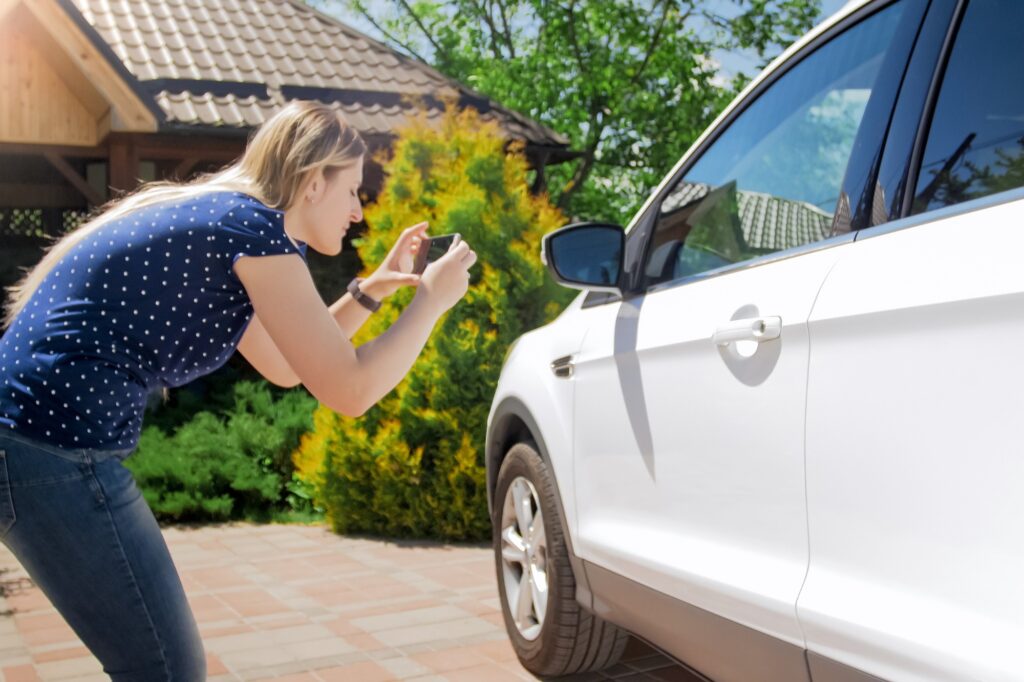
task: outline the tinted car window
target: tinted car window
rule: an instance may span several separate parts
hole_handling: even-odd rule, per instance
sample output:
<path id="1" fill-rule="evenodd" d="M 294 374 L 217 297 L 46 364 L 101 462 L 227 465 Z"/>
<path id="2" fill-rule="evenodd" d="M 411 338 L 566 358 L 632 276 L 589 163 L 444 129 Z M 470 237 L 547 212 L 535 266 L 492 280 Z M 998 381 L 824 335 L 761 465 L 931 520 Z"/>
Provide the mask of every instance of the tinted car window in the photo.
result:
<path id="1" fill-rule="evenodd" d="M 831 39 L 780 77 L 727 128 L 669 193 L 661 205 L 643 270 L 647 286 L 690 276 L 774 252 L 817 241 L 830 236 L 836 211 L 850 209 L 839 205 L 840 188 L 858 128 L 905 6 L 899 1 Z"/>
<path id="2" fill-rule="evenodd" d="M 1019 0 L 975 0 L 968 5 L 955 39 L 935 109 L 917 183 L 913 211 L 917 213 L 984 196 L 1024 185 L 1024 89 L 1020 85 L 1020 75 L 1024 69 L 1024 41 L 1021 36 L 1021 27 L 1024 23 L 1024 3 Z"/>

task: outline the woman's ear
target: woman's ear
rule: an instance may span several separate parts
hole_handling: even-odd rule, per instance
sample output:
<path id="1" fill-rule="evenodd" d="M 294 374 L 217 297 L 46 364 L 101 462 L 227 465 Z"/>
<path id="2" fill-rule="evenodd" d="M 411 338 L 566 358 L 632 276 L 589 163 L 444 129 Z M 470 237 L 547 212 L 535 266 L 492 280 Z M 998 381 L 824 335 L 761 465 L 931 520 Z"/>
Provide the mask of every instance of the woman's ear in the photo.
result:
<path id="1" fill-rule="evenodd" d="M 319 167 L 311 171 L 304 188 L 303 193 L 303 200 L 308 203 L 315 203 L 319 201 L 326 189 L 326 181 L 322 169 Z"/>

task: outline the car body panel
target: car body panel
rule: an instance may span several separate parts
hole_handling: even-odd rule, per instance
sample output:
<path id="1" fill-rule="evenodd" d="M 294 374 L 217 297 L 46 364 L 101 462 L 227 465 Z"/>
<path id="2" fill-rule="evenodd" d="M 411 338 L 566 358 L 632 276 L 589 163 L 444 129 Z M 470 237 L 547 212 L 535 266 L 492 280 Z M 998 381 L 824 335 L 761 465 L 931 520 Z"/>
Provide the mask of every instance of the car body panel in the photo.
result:
<path id="1" fill-rule="evenodd" d="M 576 551 L 583 558 L 661 592 L 803 648 L 803 640 L 793 608 L 808 565 L 803 464 L 804 401 L 808 353 L 806 324 L 818 287 L 848 244 L 678 287 L 667 288 L 627 302 L 585 310 L 579 321 L 588 332 L 576 359 L 575 482 L 579 523 Z M 711 341 L 715 329 L 732 319 L 779 315 L 784 323 L 781 338 L 765 342 L 748 358 Z"/>
<path id="2" fill-rule="evenodd" d="M 959 207 L 954 215 L 914 226 L 855 241 L 827 278 L 810 319 L 811 356 L 808 395 L 807 466 L 811 567 L 797 606 L 810 650 L 890 680 L 1022 679 L 1017 646 L 1024 637 L 1024 561 L 1024 458 L 1019 456 L 1020 388 L 1024 383 L 1024 365 L 1016 355 L 1024 340 L 1024 273 L 1017 256 L 1024 251 L 1024 198 L 990 206 L 999 196 Z"/>
<path id="3" fill-rule="evenodd" d="M 497 409 L 508 400 L 515 400 L 528 407 L 537 433 L 531 434 L 533 439 L 543 443 L 550 459 L 548 463 L 555 473 L 556 481 L 571 482 L 573 478 L 571 453 L 572 431 L 572 409 L 575 386 L 572 381 L 557 377 L 549 367 L 556 359 L 574 354 L 581 344 L 585 330 L 576 320 L 580 314 L 581 293 L 561 314 L 554 322 L 525 334 L 517 339 L 504 364 L 487 421 L 487 452 L 498 458 L 504 455 L 499 444 L 494 442 L 496 420 L 504 415 Z M 574 536 L 576 528 L 575 502 L 571 485 L 561 484 L 560 490 L 569 533 Z M 493 509 L 494 502 L 491 498 L 500 460 L 492 462 L 488 456 L 488 496 Z"/>

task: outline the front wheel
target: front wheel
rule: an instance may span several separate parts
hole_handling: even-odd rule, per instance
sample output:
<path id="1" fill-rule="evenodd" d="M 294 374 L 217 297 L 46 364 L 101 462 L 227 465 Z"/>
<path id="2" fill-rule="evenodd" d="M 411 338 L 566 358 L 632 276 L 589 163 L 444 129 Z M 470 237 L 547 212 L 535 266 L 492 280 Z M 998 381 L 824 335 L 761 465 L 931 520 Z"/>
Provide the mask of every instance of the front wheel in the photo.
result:
<path id="1" fill-rule="evenodd" d="M 584 610 L 575 600 L 575 582 L 564 534 L 564 521 L 553 490 L 554 480 L 546 464 L 533 447 L 520 442 L 511 448 L 503 461 L 498 474 L 494 499 L 496 503 L 492 523 L 498 586 L 506 628 L 518 658 L 525 668 L 536 675 L 547 677 L 601 670 L 615 664 L 620 658 L 628 640 L 628 633 Z"/>

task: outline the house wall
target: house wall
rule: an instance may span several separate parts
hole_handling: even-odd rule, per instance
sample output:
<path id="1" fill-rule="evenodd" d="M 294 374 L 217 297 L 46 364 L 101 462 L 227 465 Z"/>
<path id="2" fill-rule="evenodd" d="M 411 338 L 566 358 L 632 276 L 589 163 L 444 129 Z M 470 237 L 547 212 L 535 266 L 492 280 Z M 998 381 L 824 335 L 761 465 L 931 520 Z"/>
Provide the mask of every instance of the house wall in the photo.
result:
<path id="1" fill-rule="evenodd" d="M 74 73 L 60 49 L 53 50 L 52 40 L 22 8 L 16 8 L 0 26 L 0 92 L 5 93 L 0 103 L 0 141 L 17 143 L 58 144 L 93 146 L 98 143 L 107 107 L 100 96 L 79 78 L 72 78 Z"/>

